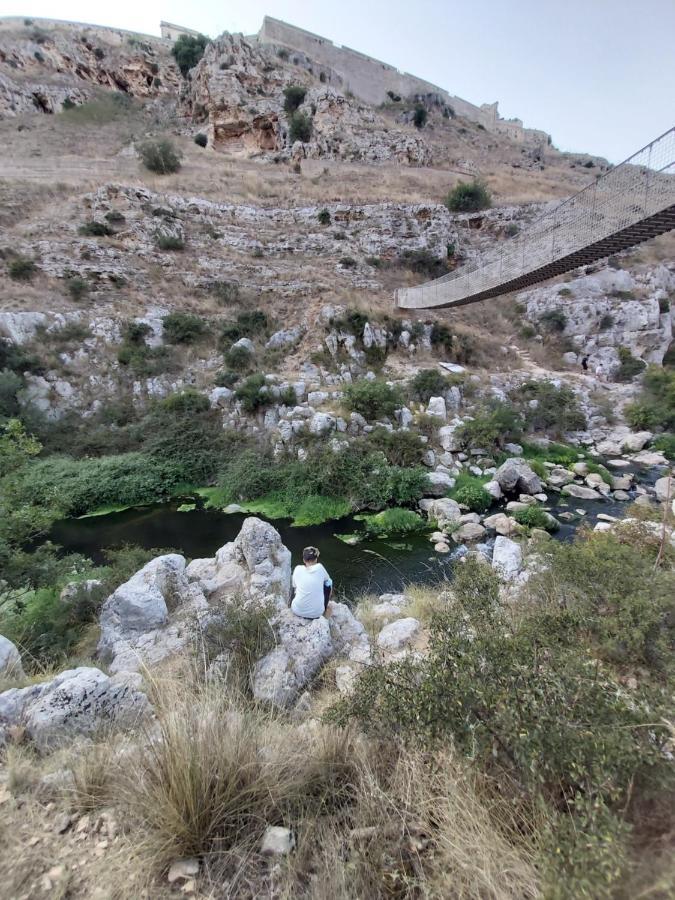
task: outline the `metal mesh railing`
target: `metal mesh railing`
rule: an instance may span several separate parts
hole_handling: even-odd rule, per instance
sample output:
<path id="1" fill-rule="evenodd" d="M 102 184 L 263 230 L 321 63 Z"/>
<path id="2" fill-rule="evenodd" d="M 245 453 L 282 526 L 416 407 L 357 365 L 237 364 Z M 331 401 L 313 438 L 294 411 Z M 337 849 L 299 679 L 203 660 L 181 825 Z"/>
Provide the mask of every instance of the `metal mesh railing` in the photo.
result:
<path id="1" fill-rule="evenodd" d="M 458 304 L 487 291 L 494 291 L 504 284 L 506 293 L 511 283 L 640 223 L 675 205 L 675 131 L 674 127 L 582 190 L 541 216 L 515 238 L 503 241 L 499 247 L 481 256 L 479 260 L 445 276 L 417 287 L 399 289 L 396 293 L 397 304 L 403 308 L 425 308 Z"/>

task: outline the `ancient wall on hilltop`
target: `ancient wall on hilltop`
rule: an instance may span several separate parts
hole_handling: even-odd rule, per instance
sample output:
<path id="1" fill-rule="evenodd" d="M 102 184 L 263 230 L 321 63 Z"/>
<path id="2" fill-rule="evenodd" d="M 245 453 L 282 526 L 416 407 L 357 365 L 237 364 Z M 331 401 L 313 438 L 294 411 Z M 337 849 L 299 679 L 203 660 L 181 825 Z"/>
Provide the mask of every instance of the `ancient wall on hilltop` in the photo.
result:
<path id="1" fill-rule="evenodd" d="M 392 66 L 347 47 L 336 45 L 330 40 L 266 15 L 257 37 L 261 43 L 302 53 L 321 66 L 326 68 L 337 75 L 345 91 L 349 91 L 369 104 L 378 105 L 388 100 L 388 91 L 405 98 L 417 94 L 437 94 L 454 109 L 456 114 L 479 124 L 491 131 L 499 131 L 518 141 L 537 140 L 541 132 L 532 132 L 517 121 L 506 122 L 499 119 L 497 103 L 477 106 L 461 98 L 451 95 L 441 87 L 408 73 L 404 73 Z M 498 129 L 503 122 L 506 127 Z"/>

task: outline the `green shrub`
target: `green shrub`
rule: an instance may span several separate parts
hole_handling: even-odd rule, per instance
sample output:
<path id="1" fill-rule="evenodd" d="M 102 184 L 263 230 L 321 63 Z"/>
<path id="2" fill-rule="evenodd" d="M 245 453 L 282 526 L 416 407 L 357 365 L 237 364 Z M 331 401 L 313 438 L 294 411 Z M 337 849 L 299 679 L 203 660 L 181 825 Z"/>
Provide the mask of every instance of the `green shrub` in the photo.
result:
<path id="1" fill-rule="evenodd" d="M 148 140 L 138 145 L 137 150 L 145 167 L 151 172 L 163 175 L 177 172 L 181 167 L 182 155 L 168 138 L 163 138 L 158 140 Z"/>
<path id="2" fill-rule="evenodd" d="M 123 225 L 126 221 L 125 216 L 120 212 L 116 210 L 112 210 L 107 212 L 104 217 L 110 225 Z"/>
<path id="3" fill-rule="evenodd" d="M 665 297 L 659 297 L 659 312 L 662 314 L 669 312 L 671 308 L 671 303 L 669 298 Z"/>
<path id="4" fill-rule="evenodd" d="M 426 109 L 423 105 L 419 104 L 415 108 L 413 116 L 413 123 L 416 128 L 422 129 L 426 123 L 428 118 L 428 113 Z"/>
<path id="5" fill-rule="evenodd" d="M 401 406 L 402 400 L 399 390 L 381 381 L 370 381 L 363 378 L 347 386 L 345 393 L 346 404 L 351 411 L 358 413 L 368 420 L 372 420 L 379 417 L 392 417 L 395 410 Z"/>
<path id="6" fill-rule="evenodd" d="M 675 460 L 675 434 L 664 434 L 659 436 L 654 440 L 653 445 L 654 449 L 660 452 L 670 460 Z"/>
<path id="7" fill-rule="evenodd" d="M 208 142 L 208 138 L 206 134 L 199 132 L 194 137 L 194 143 L 203 148 L 207 146 Z"/>
<path id="8" fill-rule="evenodd" d="M 518 412 L 511 404 L 498 401 L 494 401 L 481 412 L 477 412 L 472 420 L 466 420 L 456 431 L 457 437 L 463 449 L 484 449 L 488 453 L 498 450 L 509 442 L 518 440 L 522 431 L 522 420 Z"/>
<path id="9" fill-rule="evenodd" d="M 163 232 L 157 232 L 155 236 L 156 245 L 160 250 L 167 251 L 181 251 L 185 248 L 185 244 L 184 240 L 181 236 L 170 234 Z"/>
<path id="10" fill-rule="evenodd" d="M 376 427 L 367 437 L 368 442 L 374 449 L 382 451 L 391 465 L 406 467 L 421 465 L 426 448 L 419 434 L 413 431 L 405 430 L 391 431 L 382 427 Z"/>
<path id="11" fill-rule="evenodd" d="M 618 349 L 619 360 L 620 364 L 618 369 L 614 375 L 615 380 L 621 382 L 626 382 L 631 381 L 646 368 L 646 363 L 641 359 L 635 358 L 627 347 L 620 346 Z"/>
<path id="12" fill-rule="evenodd" d="M 188 73 L 201 59 L 209 40 L 206 36 L 200 34 L 196 36 L 181 34 L 174 43 L 171 52 L 182 75 L 186 77 Z"/>
<path id="13" fill-rule="evenodd" d="M 514 513 L 514 518 L 519 524 L 528 528 L 534 528 L 552 531 L 558 527 L 553 518 L 548 515 L 541 507 L 535 505 L 531 505 L 524 509 L 518 510 Z"/>
<path id="14" fill-rule="evenodd" d="M 352 269 L 357 266 L 357 261 L 353 258 L 348 256 L 344 256 L 340 258 L 339 263 L 343 268 Z"/>
<path id="15" fill-rule="evenodd" d="M 298 85 L 289 85 L 283 90 L 284 98 L 284 110 L 288 116 L 292 115 L 304 101 L 307 91 L 305 87 Z"/>
<path id="16" fill-rule="evenodd" d="M 232 388 L 240 379 L 240 374 L 234 371 L 220 370 L 214 377 L 214 384 L 219 387 L 223 387 Z"/>
<path id="17" fill-rule="evenodd" d="M 531 380 L 524 383 L 509 395 L 511 401 L 518 410 L 527 429 L 534 431 L 553 431 L 558 434 L 568 431 L 580 430 L 586 428 L 586 420 L 580 408 L 578 398 L 572 389 L 563 385 L 557 386 L 552 382 L 545 380 L 539 381 Z"/>
<path id="18" fill-rule="evenodd" d="M 317 218 L 319 222 L 322 226 L 328 226 L 331 222 L 331 216 L 329 210 L 324 208 L 318 212 Z"/>
<path id="19" fill-rule="evenodd" d="M 243 345 L 232 347 L 224 353 L 224 361 L 231 371 L 237 373 L 243 373 L 248 371 L 252 368 L 254 360 L 253 354 Z"/>
<path id="20" fill-rule="evenodd" d="M 426 529 L 426 522 L 421 516 L 411 510 L 402 508 L 390 508 L 376 514 L 364 516 L 364 526 L 367 534 L 374 537 L 386 537 L 398 534 L 405 534 L 420 531 Z"/>
<path id="21" fill-rule="evenodd" d="M 404 250 L 397 258 L 398 265 L 424 277 L 431 279 L 437 278 L 447 273 L 448 269 L 447 264 L 447 258 L 437 257 L 431 251 L 424 249 Z"/>
<path id="22" fill-rule="evenodd" d="M 339 331 L 346 331 L 352 334 L 358 338 L 362 339 L 365 326 L 368 321 L 368 316 L 360 310 L 352 308 L 348 308 L 344 316 L 338 319 L 331 319 L 330 324 L 333 328 Z"/>
<path id="23" fill-rule="evenodd" d="M 625 410 L 626 417 L 630 425 L 634 428 L 662 429 L 670 431 L 675 430 L 675 372 L 651 364 L 645 371 L 642 380 L 642 387 L 641 394 L 636 402 L 627 406 Z"/>
<path id="24" fill-rule="evenodd" d="M 615 321 L 613 315 L 606 313 L 601 318 L 598 326 L 600 330 L 606 330 L 613 327 Z"/>
<path id="25" fill-rule="evenodd" d="M 18 417 L 21 407 L 18 398 L 18 393 L 24 386 L 24 380 L 19 375 L 12 371 L 7 369 L 2 369 L 0 372 L 0 423 L 4 424 L 7 419 L 12 419 Z"/>
<path id="26" fill-rule="evenodd" d="M 66 282 L 66 288 L 72 300 L 76 302 L 80 301 L 86 297 L 89 291 L 89 287 L 86 281 L 82 278 L 78 276 L 70 277 Z"/>
<path id="27" fill-rule="evenodd" d="M 237 398 L 241 403 L 244 410 L 248 412 L 253 412 L 262 407 L 270 404 L 273 399 L 272 395 L 267 386 L 264 375 L 260 374 L 254 374 L 245 379 L 236 389 L 235 393 Z"/>
<path id="28" fill-rule="evenodd" d="M 206 322 L 200 317 L 191 313 L 175 312 L 163 317 L 163 334 L 166 341 L 173 344 L 193 344 L 205 335 L 207 328 Z"/>
<path id="29" fill-rule="evenodd" d="M 459 213 L 474 212 L 490 208 L 492 204 L 492 199 L 485 183 L 475 178 L 472 182 L 461 182 L 447 195 L 445 203 L 450 211 Z"/>
<path id="30" fill-rule="evenodd" d="M 449 386 L 449 382 L 447 378 L 436 369 L 421 369 L 415 376 L 410 383 L 409 387 L 411 395 L 416 399 L 423 403 L 428 403 L 431 397 L 436 396 L 444 396 Z"/>
<path id="31" fill-rule="evenodd" d="M 267 314 L 260 310 L 253 310 L 244 312 L 238 314 L 235 321 L 226 323 L 222 326 L 220 338 L 221 345 L 231 342 L 235 342 L 243 337 L 254 338 L 259 338 L 267 334 L 271 324 Z"/>
<path id="32" fill-rule="evenodd" d="M 92 220 L 81 225 L 78 229 L 79 235 L 95 237 L 110 236 L 114 234 L 114 232 L 109 226 L 102 222 Z"/>
<path id="33" fill-rule="evenodd" d="M 10 279 L 18 281 L 30 281 L 37 271 L 37 266 L 33 260 L 20 255 L 11 259 L 8 265 L 8 272 Z"/>
<path id="34" fill-rule="evenodd" d="M 289 118 L 289 137 L 291 144 L 299 141 L 306 143 L 310 140 L 312 131 L 312 120 L 306 113 L 295 111 Z"/>
<path id="35" fill-rule="evenodd" d="M 539 326 L 542 331 L 550 333 L 559 333 L 563 332 L 567 324 L 567 317 L 563 311 L 558 308 L 554 308 L 543 313 L 539 319 Z"/>
<path id="36" fill-rule="evenodd" d="M 450 496 L 458 503 L 466 506 L 473 512 L 482 513 L 487 511 L 493 503 L 493 499 L 489 493 L 484 489 L 484 483 L 481 479 L 461 473 L 457 478 L 455 487 L 450 492 Z"/>

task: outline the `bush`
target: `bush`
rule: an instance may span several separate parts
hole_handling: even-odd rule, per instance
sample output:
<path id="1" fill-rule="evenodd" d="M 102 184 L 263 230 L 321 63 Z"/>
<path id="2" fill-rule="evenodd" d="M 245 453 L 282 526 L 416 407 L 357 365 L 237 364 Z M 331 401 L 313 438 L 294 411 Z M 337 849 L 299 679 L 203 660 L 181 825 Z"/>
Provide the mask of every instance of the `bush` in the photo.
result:
<path id="1" fill-rule="evenodd" d="M 456 434 L 463 449 L 483 449 L 489 453 L 501 449 L 506 443 L 518 440 L 522 432 L 523 422 L 517 410 L 508 403 L 495 401 L 483 411 L 476 413 L 473 419 L 465 421 L 457 430 Z"/>
<path id="2" fill-rule="evenodd" d="M 368 435 L 367 440 L 371 447 L 384 453 L 389 463 L 396 466 L 407 467 L 421 465 L 426 448 L 420 435 L 413 431 L 406 430 L 390 431 L 385 428 L 377 427 Z"/>
<path id="3" fill-rule="evenodd" d="M 191 313 L 175 312 L 163 318 L 163 334 L 166 341 L 173 344 L 193 344 L 205 335 L 207 328 L 206 322 L 200 317 Z"/>
<path id="4" fill-rule="evenodd" d="M 558 387 L 549 381 L 536 381 L 532 380 L 524 383 L 509 395 L 511 400 L 519 410 L 526 427 L 533 431 L 553 431 L 558 434 L 568 431 L 581 430 L 586 427 L 586 420 L 579 406 L 578 398 L 572 389 L 562 385 Z"/>
<path id="5" fill-rule="evenodd" d="M 253 355 L 245 346 L 234 346 L 225 352 L 224 357 L 224 362 L 233 373 L 240 373 L 245 372 L 251 369 L 253 362 Z"/>
<path id="6" fill-rule="evenodd" d="M 33 260 L 19 255 L 10 260 L 8 267 L 8 274 L 11 279 L 17 281 L 31 281 L 37 270 L 37 266 Z"/>
<path id="7" fill-rule="evenodd" d="M 493 499 L 489 493 L 485 490 L 483 481 L 478 478 L 461 473 L 457 478 L 455 487 L 450 492 L 451 497 L 458 503 L 467 506 L 473 512 L 482 513 L 487 511 L 493 503 Z"/>
<path id="8" fill-rule="evenodd" d="M 204 148 L 208 145 L 208 138 L 206 134 L 199 132 L 194 137 L 194 143 L 198 145 L 199 147 Z"/>
<path id="9" fill-rule="evenodd" d="M 539 317 L 539 326 L 542 331 L 549 333 L 560 333 L 564 331 L 567 323 L 567 317 L 562 310 L 557 308 L 546 311 Z"/>
<path id="10" fill-rule="evenodd" d="M 445 204 L 451 212 L 474 212 L 490 208 L 492 203 L 490 194 L 485 184 L 481 180 L 475 179 L 471 182 L 461 182 L 446 196 Z"/>
<path id="11" fill-rule="evenodd" d="M 219 304 L 224 306 L 237 303 L 240 297 L 240 287 L 238 283 L 234 282 L 218 281 L 220 282 L 213 282 L 208 286 L 208 290 L 215 295 Z"/>
<path id="12" fill-rule="evenodd" d="M 425 107 L 420 104 L 416 106 L 414 111 L 413 118 L 413 123 L 416 128 L 422 129 L 426 123 L 428 118 L 428 113 Z"/>
<path id="13" fill-rule="evenodd" d="M 626 382 L 631 381 L 646 368 L 646 364 L 643 360 L 634 357 L 628 348 L 621 346 L 618 349 L 619 360 L 620 364 L 618 369 L 614 375 L 615 380 L 621 382 Z"/>
<path id="14" fill-rule="evenodd" d="M 401 406 L 402 398 L 398 389 L 380 381 L 372 381 L 361 379 L 347 386 L 345 393 L 346 404 L 351 411 L 358 413 L 368 420 L 372 420 L 379 417 L 392 417 L 395 410 Z"/>
<path id="15" fill-rule="evenodd" d="M 449 380 L 436 369 L 421 369 L 415 376 L 410 383 L 409 387 L 412 396 L 416 399 L 423 403 L 427 403 L 432 396 L 444 396 L 449 386 Z"/>
<path id="16" fill-rule="evenodd" d="M 675 434 L 664 434 L 659 436 L 654 440 L 653 445 L 654 449 L 662 453 L 667 458 L 672 461 L 675 460 Z"/>
<path id="17" fill-rule="evenodd" d="M 440 258 L 436 256 L 428 250 L 424 249 L 417 249 L 415 250 L 406 250 L 398 256 L 398 264 L 403 267 L 408 269 L 413 272 L 431 279 L 438 278 L 447 273 L 447 258 Z"/>
<path id="18" fill-rule="evenodd" d="M 613 315 L 606 313 L 601 318 L 599 324 L 599 330 L 606 330 L 613 327 L 615 321 Z"/>
<path id="19" fill-rule="evenodd" d="M 239 373 L 234 371 L 220 370 L 214 377 L 214 384 L 218 387 L 232 388 L 240 379 Z"/>
<path id="20" fill-rule="evenodd" d="M 66 282 L 66 288 L 72 300 L 76 302 L 80 301 L 86 297 L 89 291 L 89 287 L 86 281 L 82 278 L 78 276 L 70 277 Z"/>
<path id="21" fill-rule="evenodd" d="M 284 110 L 288 116 L 291 116 L 299 107 L 304 101 L 307 92 L 305 87 L 297 85 L 289 85 L 284 90 Z"/>
<path id="22" fill-rule="evenodd" d="M 675 372 L 652 365 L 646 369 L 642 379 L 642 390 L 638 401 L 626 407 L 625 413 L 630 425 L 634 428 L 641 429 L 662 429 L 675 432 Z"/>
<path id="23" fill-rule="evenodd" d="M 194 36 L 182 34 L 177 39 L 172 48 L 171 52 L 174 57 L 183 77 L 186 77 L 189 71 L 199 62 L 203 55 L 209 40 L 206 36 L 202 35 Z"/>
<path id="24" fill-rule="evenodd" d="M 163 175 L 177 172 L 181 167 L 182 154 L 175 147 L 169 139 L 164 138 L 157 140 L 149 140 L 138 145 L 137 150 L 145 167 L 152 172 Z"/>
<path id="25" fill-rule="evenodd" d="M 114 234 L 114 232 L 109 226 L 102 222 L 92 220 L 81 225 L 78 229 L 79 235 L 95 237 L 110 236 Z"/>
<path id="26" fill-rule="evenodd" d="M 272 395 L 267 386 L 264 375 L 260 374 L 256 374 L 250 376 L 242 383 L 237 387 L 235 393 L 237 398 L 241 403 L 244 410 L 248 412 L 254 412 L 258 409 L 271 403 L 273 399 Z"/>
<path id="27" fill-rule="evenodd" d="M 162 232 L 158 232 L 155 236 L 155 241 L 158 249 L 165 251 L 182 251 L 185 247 L 185 243 L 182 237 Z"/>
<path id="28" fill-rule="evenodd" d="M 542 508 L 534 505 L 530 505 L 526 509 L 518 510 L 514 513 L 515 520 L 521 525 L 530 529 L 535 528 L 550 531 L 556 530 L 558 526 L 553 518 L 546 513 Z"/>
<path id="29" fill-rule="evenodd" d="M 18 398 L 18 393 L 24 386 L 24 380 L 16 373 L 7 369 L 2 369 L 0 372 L 0 423 L 4 424 L 7 419 L 14 419 L 19 415 L 21 407 Z"/>
<path id="30" fill-rule="evenodd" d="M 331 216 L 329 210 L 324 208 L 318 212 L 317 218 L 319 222 L 322 226 L 328 226 L 331 222 Z"/>
<path id="31" fill-rule="evenodd" d="M 375 537 L 387 537 L 398 534 L 405 534 L 420 531 L 426 529 L 426 522 L 421 516 L 411 510 L 400 508 L 390 508 L 374 515 L 364 516 L 364 525 L 367 535 Z"/>
<path id="32" fill-rule="evenodd" d="M 220 341 L 222 345 L 229 342 L 234 342 L 243 337 L 254 338 L 259 338 L 265 335 L 269 330 L 271 324 L 267 314 L 260 310 L 253 310 L 244 312 L 238 314 L 234 322 L 229 322 L 224 324 L 221 330 Z"/>
<path id="33" fill-rule="evenodd" d="M 295 111 L 289 118 L 289 137 L 291 144 L 299 141 L 306 143 L 310 140 L 312 131 L 312 119 L 305 113 Z"/>

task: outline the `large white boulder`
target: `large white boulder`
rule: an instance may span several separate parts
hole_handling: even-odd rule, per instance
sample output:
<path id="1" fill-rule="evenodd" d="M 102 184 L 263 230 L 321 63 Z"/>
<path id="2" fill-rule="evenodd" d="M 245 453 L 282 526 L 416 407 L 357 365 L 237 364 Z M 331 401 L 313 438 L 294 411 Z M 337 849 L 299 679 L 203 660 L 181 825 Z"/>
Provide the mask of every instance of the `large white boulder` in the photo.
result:
<path id="1" fill-rule="evenodd" d="M 137 690 L 125 679 L 109 676 L 94 667 L 79 667 L 61 673 L 51 681 L 19 690 L 15 689 L 0 694 L 0 728 L 5 729 L 11 726 L 23 726 L 29 738 L 43 751 L 59 744 L 68 742 L 78 735 L 92 736 L 107 726 L 132 727 L 150 714 L 152 709 L 146 695 Z"/>
<path id="2" fill-rule="evenodd" d="M 671 500 L 675 499 L 675 478 L 666 476 L 658 479 L 654 484 L 657 500 L 665 503 L 669 496 Z"/>
<path id="3" fill-rule="evenodd" d="M 566 496 L 570 496 L 577 499 L 592 500 L 600 499 L 601 495 L 594 489 L 590 487 L 574 484 L 567 484 L 562 487 L 561 493 Z"/>
<path id="4" fill-rule="evenodd" d="M 446 497 L 433 500 L 429 505 L 427 511 L 429 519 L 435 521 L 441 531 L 449 524 L 459 521 L 462 513 L 458 503 L 456 501 Z"/>
<path id="5" fill-rule="evenodd" d="M 541 480 L 521 457 L 508 458 L 496 471 L 494 478 L 505 493 L 518 492 L 533 495 L 541 492 L 542 488 Z"/>
<path id="6" fill-rule="evenodd" d="M 377 643 L 380 649 L 389 652 L 398 652 L 412 642 L 419 632 L 421 627 L 419 621 L 411 616 L 406 618 L 399 619 L 385 626 L 380 632 L 377 639 Z"/>
<path id="7" fill-rule="evenodd" d="M 233 561 L 244 568 L 247 580 L 245 588 L 251 596 L 264 597 L 272 595 L 286 601 L 290 598 L 291 553 L 284 545 L 279 534 L 273 526 L 255 517 L 249 517 L 243 523 L 238 536 L 232 544 L 225 547 L 232 547 L 231 555 L 223 548 L 217 552 L 216 559 L 221 568 Z"/>
<path id="8" fill-rule="evenodd" d="M 20 653 L 14 644 L 4 636 L 0 635 L 0 675 L 7 677 L 22 677 L 24 674 Z"/>
<path id="9" fill-rule="evenodd" d="M 436 497 L 442 497 L 450 490 L 454 487 L 455 480 L 445 473 L 436 471 L 425 474 L 427 483 L 425 489 L 425 494 Z"/>
<path id="10" fill-rule="evenodd" d="M 521 548 L 519 544 L 505 536 L 499 535 L 495 541 L 492 563 L 493 568 L 504 580 L 511 581 L 518 575 L 522 568 L 523 560 Z"/>
<path id="11" fill-rule="evenodd" d="M 444 397 L 430 397 L 427 408 L 427 415 L 438 418 L 445 421 L 447 417 L 446 403 Z"/>

